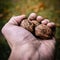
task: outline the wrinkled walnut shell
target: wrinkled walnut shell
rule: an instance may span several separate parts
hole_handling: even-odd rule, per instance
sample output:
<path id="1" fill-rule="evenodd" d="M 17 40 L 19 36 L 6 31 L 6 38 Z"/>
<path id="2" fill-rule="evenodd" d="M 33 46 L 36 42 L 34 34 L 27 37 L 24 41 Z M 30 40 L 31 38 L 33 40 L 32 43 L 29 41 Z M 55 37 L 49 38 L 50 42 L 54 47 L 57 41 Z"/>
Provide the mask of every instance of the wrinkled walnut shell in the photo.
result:
<path id="1" fill-rule="evenodd" d="M 42 39 L 48 39 L 52 37 L 52 31 L 48 26 L 41 24 L 36 27 L 35 28 L 35 35 Z"/>
<path id="2" fill-rule="evenodd" d="M 30 22 L 26 19 L 22 21 L 20 25 L 24 28 L 31 32 L 33 32 L 34 24 Z"/>
<path id="3" fill-rule="evenodd" d="M 33 23 L 35 26 L 37 26 L 41 23 L 37 22 L 39 21 L 33 20 L 29 22 Z"/>

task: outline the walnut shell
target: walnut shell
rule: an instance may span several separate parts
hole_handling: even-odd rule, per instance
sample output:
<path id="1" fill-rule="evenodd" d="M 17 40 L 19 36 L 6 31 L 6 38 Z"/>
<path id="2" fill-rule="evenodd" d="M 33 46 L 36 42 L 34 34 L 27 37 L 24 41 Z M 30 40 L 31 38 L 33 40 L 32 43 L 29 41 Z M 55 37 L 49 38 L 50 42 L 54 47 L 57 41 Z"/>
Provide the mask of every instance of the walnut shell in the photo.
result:
<path id="1" fill-rule="evenodd" d="M 29 22 L 33 23 L 35 26 L 37 26 L 41 23 L 37 22 L 39 21 L 33 20 Z"/>
<path id="2" fill-rule="evenodd" d="M 35 35 L 40 38 L 42 39 L 46 39 L 51 38 L 52 34 L 52 31 L 48 26 L 41 24 L 35 27 Z"/>
<path id="3" fill-rule="evenodd" d="M 20 25 L 24 28 L 30 31 L 31 32 L 33 32 L 34 24 L 30 22 L 26 19 L 22 21 Z"/>

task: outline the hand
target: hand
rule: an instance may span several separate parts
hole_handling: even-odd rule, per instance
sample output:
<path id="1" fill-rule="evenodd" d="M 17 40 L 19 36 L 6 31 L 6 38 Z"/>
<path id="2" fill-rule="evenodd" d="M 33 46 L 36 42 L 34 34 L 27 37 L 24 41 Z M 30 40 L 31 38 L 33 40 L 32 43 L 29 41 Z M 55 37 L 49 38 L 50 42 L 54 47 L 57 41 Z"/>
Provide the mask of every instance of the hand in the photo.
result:
<path id="1" fill-rule="evenodd" d="M 21 21 L 25 18 L 27 17 L 25 15 L 21 15 L 19 16 L 15 16 L 10 19 L 8 23 L 7 22 L 3 28 L 2 27 L 2 32 L 6 39 L 12 51 L 9 59 L 12 60 L 29 60 L 27 59 L 36 60 L 53 60 L 53 57 L 54 53 L 53 53 L 55 49 L 55 39 L 53 35 L 53 38 L 48 40 L 44 40 L 38 39 L 34 36 L 28 31 L 20 26 L 19 25 Z M 41 21 L 42 24 L 45 24 L 51 28 L 52 26 L 52 28 L 56 26 L 55 25 L 53 22 L 49 22 L 49 20 L 48 19 L 44 19 L 43 21 L 43 17 L 39 16 L 38 17 L 35 13 L 31 13 L 29 17 L 27 18 L 30 19 L 38 19 L 36 20 Z"/>

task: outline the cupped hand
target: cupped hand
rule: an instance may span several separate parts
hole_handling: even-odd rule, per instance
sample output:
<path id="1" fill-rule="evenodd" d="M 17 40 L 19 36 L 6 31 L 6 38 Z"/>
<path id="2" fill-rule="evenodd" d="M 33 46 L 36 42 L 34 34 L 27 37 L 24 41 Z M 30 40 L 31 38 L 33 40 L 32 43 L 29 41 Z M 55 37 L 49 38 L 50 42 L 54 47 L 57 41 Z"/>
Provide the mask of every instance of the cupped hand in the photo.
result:
<path id="1" fill-rule="evenodd" d="M 23 54 L 23 57 L 24 58 L 21 58 L 21 60 L 24 59 L 27 60 L 28 58 L 29 56 L 31 60 L 45 60 L 43 59 L 48 60 L 53 60 L 53 58 L 52 58 L 54 53 L 55 47 L 55 40 L 54 35 L 52 39 L 44 40 L 39 39 L 37 38 L 33 35 L 31 35 L 33 34 L 22 27 L 20 26 L 19 25 L 24 18 L 25 20 L 26 16 L 25 15 L 21 15 L 19 16 L 15 16 L 10 19 L 5 25 L 2 29 L 2 32 L 6 39 L 10 47 L 13 52 L 11 54 L 10 60 L 14 60 L 12 59 L 18 60 L 19 58 L 20 57 L 22 57 L 21 54 L 22 56 Z M 52 22 L 48 22 L 50 21 L 48 19 L 44 19 L 42 16 L 38 16 L 34 13 L 31 13 L 28 18 L 29 19 L 35 19 L 41 22 L 41 24 L 44 24 L 50 27 L 50 28 L 54 28 L 55 26 L 56 25 Z M 19 50 L 21 50 L 20 54 L 19 54 Z M 29 54 L 27 54 L 28 50 L 29 50 Z M 16 57 L 19 55 L 20 55 L 17 59 Z M 13 55 L 14 55 L 16 56 L 15 59 Z M 25 53 L 22 54 L 22 53 L 23 51 Z M 27 49 L 27 52 L 26 51 Z M 13 53 L 14 52 L 16 53 Z"/>

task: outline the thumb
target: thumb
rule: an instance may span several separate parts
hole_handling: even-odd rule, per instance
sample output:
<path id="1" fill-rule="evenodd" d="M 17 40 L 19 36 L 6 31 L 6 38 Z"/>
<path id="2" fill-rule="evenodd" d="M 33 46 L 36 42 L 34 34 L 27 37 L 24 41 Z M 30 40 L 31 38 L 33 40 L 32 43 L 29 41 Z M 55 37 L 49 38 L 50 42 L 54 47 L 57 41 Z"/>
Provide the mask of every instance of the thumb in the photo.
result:
<path id="1" fill-rule="evenodd" d="M 10 24 L 14 25 L 18 25 L 22 20 L 26 18 L 26 16 L 25 15 L 22 15 L 18 16 L 14 16 L 7 22 Z"/>

